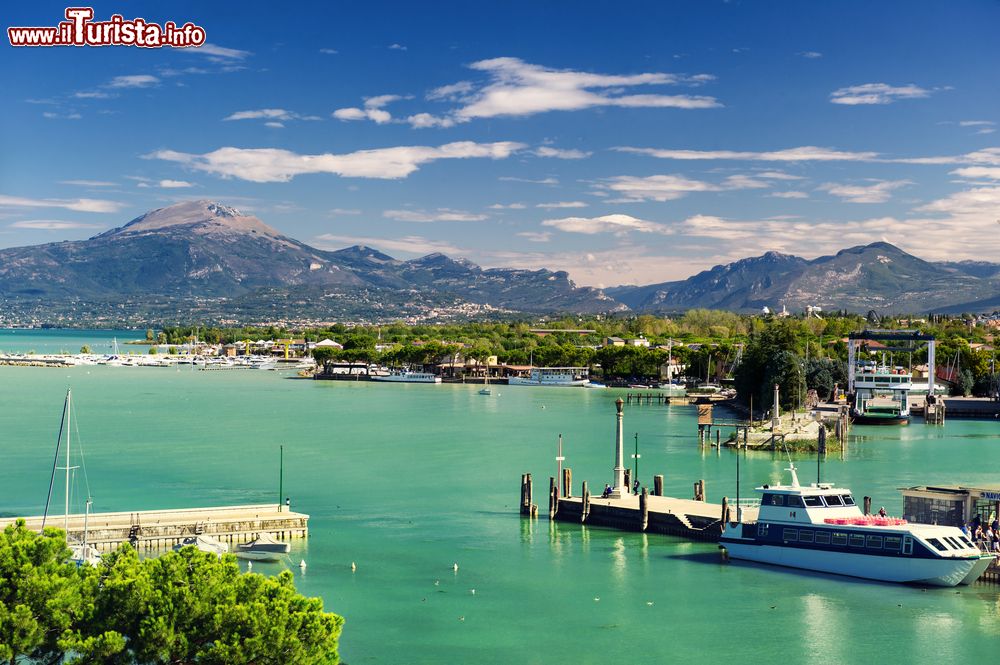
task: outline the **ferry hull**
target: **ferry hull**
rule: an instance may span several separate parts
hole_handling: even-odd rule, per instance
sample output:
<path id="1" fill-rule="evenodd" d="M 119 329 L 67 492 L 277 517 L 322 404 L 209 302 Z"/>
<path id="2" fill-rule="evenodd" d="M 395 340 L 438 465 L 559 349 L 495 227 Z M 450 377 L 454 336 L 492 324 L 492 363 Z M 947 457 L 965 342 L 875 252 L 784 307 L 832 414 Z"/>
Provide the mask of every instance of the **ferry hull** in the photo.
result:
<path id="1" fill-rule="evenodd" d="M 904 416 L 882 417 L 862 415 L 855 415 L 852 422 L 857 425 L 875 425 L 904 426 L 910 424 L 910 416 Z"/>
<path id="2" fill-rule="evenodd" d="M 980 576 L 994 558 L 990 555 L 966 558 L 915 558 L 880 556 L 760 545 L 724 540 L 721 545 L 727 550 L 730 558 L 747 560 L 762 563 L 887 582 L 948 587 L 970 584 Z"/>
<path id="3" fill-rule="evenodd" d="M 534 381 L 519 377 L 511 377 L 508 381 L 508 385 L 515 386 L 528 386 L 551 387 L 585 387 L 590 383 L 588 379 L 555 382 L 557 381 L 546 382 Z"/>

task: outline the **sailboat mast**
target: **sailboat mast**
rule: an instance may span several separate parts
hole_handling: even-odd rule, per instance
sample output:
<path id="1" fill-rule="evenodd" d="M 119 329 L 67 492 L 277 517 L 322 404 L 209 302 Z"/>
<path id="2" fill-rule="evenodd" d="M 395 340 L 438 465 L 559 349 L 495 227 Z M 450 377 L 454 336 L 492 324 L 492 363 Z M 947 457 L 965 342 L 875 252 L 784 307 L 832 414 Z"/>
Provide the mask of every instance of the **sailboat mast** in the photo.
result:
<path id="1" fill-rule="evenodd" d="M 71 402 L 71 390 L 67 390 L 66 406 L 66 466 L 65 489 L 64 529 L 68 539 L 69 494 L 70 488 L 70 449 L 71 433 L 70 424 Z"/>

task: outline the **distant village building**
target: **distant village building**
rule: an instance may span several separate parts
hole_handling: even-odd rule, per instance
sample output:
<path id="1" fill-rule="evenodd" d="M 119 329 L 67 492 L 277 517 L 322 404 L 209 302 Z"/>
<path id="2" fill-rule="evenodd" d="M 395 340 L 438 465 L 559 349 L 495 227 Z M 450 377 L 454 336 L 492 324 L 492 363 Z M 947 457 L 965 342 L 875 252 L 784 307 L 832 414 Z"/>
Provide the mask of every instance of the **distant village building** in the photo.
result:
<path id="1" fill-rule="evenodd" d="M 625 340 L 621 338 L 611 336 L 613 337 L 607 337 L 604 344 L 605 347 L 609 347 L 614 346 L 616 347 L 625 346 Z"/>

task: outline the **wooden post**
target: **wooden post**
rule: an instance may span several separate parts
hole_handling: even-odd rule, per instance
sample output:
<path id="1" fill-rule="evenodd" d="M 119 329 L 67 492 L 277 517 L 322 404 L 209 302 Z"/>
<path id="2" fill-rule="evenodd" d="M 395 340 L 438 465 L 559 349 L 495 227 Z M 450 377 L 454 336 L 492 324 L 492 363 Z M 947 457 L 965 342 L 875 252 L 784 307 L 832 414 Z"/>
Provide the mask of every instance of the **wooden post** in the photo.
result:
<path id="1" fill-rule="evenodd" d="M 702 501 L 707 501 L 706 483 L 704 479 L 700 480 L 701 498 Z"/>
<path id="2" fill-rule="evenodd" d="M 559 491 L 556 478 L 554 477 L 550 477 L 549 502 L 549 520 L 554 519 L 558 511 Z"/>
<path id="3" fill-rule="evenodd" d="M 716 432 L 716 443 L 717 447 L 721 447 L 721 429 L 717 427 Z"/>
<path id="4" fill-rule="evenodd" d="M 865 515 L 871 515 L 871 510 L 872 498 L 869 496 L 863 496 L 863 507 Z"/>
<path id="5" fill-rule="evenodd" d="M 572 495 L 572 473 L 571 468 L 567 467 L 563 469 L 563 475 L 562 479 L 563 487 L 563 493 L 566 498 L 570 498 Z"/>
<path id="6" fill-rule="evenodd" d="M 624 485 L 625 483 L 624 492 L 626 495 L 631 493 L 631 468 L 624 468 Z"/>
<path id="7" fill-rule="evenodd" d="M 730 521 L 730 510 L 728 502 L 728 497 L 723 497 L 722 502 L 721 518 L 722 526 L 726 523 Z"/>
<path id="8" fill-rule="evenodd" d="M 590 503 L 590 495 L 586 479 L 582 484 L 582 497 L 581 520 L 582 523 L 586 521 L 589 515 Z"/>
<path id="9" fill-rule="evenodd" d="M 639 523 L 640 531 L 645 532 L 648 525 L 648 495 L 647 488 L 643 487 L 640 496 L 640 519 Z"/>
<path id="10" fill-rule="evenodd" d="M 663 496 L 663 491 L 664 475 L 654 475 L 653 491 L 653 495 L 658 496 Z"/>
<path id="11" fill-rule="evenodd" d="M 528 474 L 522 474 L 521 479 L 520 513 L 522 515 L 526 515 L 530 514 L 530 500 L 528 497 Z"/>

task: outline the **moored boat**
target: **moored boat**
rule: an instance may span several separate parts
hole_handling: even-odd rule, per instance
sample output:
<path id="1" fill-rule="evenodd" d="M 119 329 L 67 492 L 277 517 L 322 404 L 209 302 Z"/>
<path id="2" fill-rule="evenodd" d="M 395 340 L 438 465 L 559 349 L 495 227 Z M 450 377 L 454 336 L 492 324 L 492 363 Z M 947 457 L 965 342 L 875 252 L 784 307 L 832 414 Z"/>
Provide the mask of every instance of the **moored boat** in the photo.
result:
<path id="1" fill-rule="evenodd" d="M 861 425 L 907 425 L 910 420 L 910 413 L 908 395 L 912 387 L 912 376 L 901 367 L 892 367 L 871 361 L 867 362 L 861 361 L 853 368 L 855 392 L 851 412 L 854 423 Z"/>
<path id="2" fill-rule="evenodd" d="M 370 375 L 372 381 L 405 383 L 421 383 L 438 384 L 442 382 L 440 377 L 431 373 L 423 372 L 404 371 L 400 372 L 392 372 L 387 375 Z"/>
<path id="3" fill-rule="evenodd" d="M 173 547 L 173 551 L 178 551 L 188 546 L 194 546 L 200 551 L 215 554 L 218 556 L 229 552 L 229 545 L 208 536 L 202 534 L 185 538 L 179 543 Z"/>
<path id="4" fill-rule="evenodd" d="M 285 542 L 278 541 L 266 533 L 257 534 L 257 538 L 247 543 L 236 544 L 235 553 L 238 558 L 256 561 L 277 561 L 290 552 L 290 544 Z"/>
<path id="5" fill-rule="evenodd" d="M 529 377 L 510 377 L 507 385 L 516 386 L 578 387 L 589 385 L 589 369 L 585 367 L 535 367 L 530 370 Z"/>
<path id="6" fill-rule="evenodd" d="M 799 486 L 794 466 L 790 464 L 791 484 L 757 487 L 762 500 L 756 521 L 744 521 L 738 512 L 736 521 L 724 523 L 720 544 L 731 558 L 881 581 L 951 587 L 975 582 L 995 556 L 981 552 L 957 527 L 906 523 L 903 519 L 863 515 L 849 490 L 825 483 Z"/>

